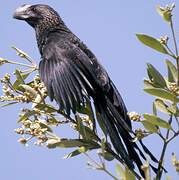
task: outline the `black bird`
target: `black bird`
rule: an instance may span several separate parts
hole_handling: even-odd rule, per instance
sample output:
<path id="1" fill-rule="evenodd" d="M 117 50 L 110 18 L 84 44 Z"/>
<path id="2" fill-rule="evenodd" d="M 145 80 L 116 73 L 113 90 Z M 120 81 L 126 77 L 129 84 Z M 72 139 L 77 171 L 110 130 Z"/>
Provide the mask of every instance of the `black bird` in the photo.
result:
<path id="1" fill-rule="evenodd" d="M 23 5 L 16 10 L 13 16 L 14 18 L 25 21 L 35 29 L 38 47 L 41 55 L 41 59 L 39 66 L 39 72 L 41 80 L 44 82 L 47 88 L 48 94 L 51 100 L 55 99 L 59 106 L 60 111 L 65 111 L 68 115 L 72 111 L 74 114 L 80 106 L 80 105 L 84 103 L 84 96 L 92 98 L 95 106 L 100 115 L 100 117 L 110 137 L 112 143 L 116 151 L 125 162 L 130 169 L 134 169 L 134 165 L 133 162 L 135 162 L 139 169 L 142 176 L 144 177 L 144 173 L 141 169 L 142 162 L 136 150 L 138 150 L 141 156 L 145 159 L 144 155 L 137 145 L 136 143 L 130 142 L 132 138 L 130 134 L 132 131 L 131 122 L 128 116 L 126 107 L 118 91 L 103 67 L 98 61 L 94 54 L 90 51 L 84 43 L 69 30 L 60 17 L 57 12 L 47 5 L 37 4 L 39 5 Z M 140 142 L 145 152 L 149 154 L 153 160 L 157 162 L 148 149 Z"/>

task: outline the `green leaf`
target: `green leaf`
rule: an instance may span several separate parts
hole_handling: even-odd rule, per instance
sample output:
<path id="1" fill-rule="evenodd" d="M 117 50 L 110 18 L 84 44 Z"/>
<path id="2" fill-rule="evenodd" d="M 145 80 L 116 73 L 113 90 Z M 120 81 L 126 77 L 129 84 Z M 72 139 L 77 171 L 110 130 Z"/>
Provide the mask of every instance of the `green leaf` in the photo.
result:
<path id="1" fill-rule="evenodd" d="M 145 128 L 146 129 L 153 133 L 157 133 L 158 132 L 158 128 L 154 125 L 151 123 L 147 121 L 142 121 L 142 123 Z"/>
<path id="2" fill-rule="evenodd" d="M 163 7 L 157 6 L 156 7 L 157 11 L 159 14 L 159 15 L 163 17 L 163 12 L 164 14 L 165 10 Z"/>
<path id="3" fill-rule="evenodd" d="M 157 111 L 155 103 L 153 101 L 153 113 L 156 117 L 157 115 Z"/>
<path id="4" fill-rule="evenodd" d="M 12 103 L 5 104 L 1 106 L 0 107 L 0 108 L 5 107 L 18 103 L 19 102 L 10 102 Z"/>
<path id="5" fill-rule="evenodd" d="M 171 180 L 171 177 L 169 176 L 167 176 L 166 180 Z"/>
<path id="6" fill-rule="evenodd" d="M 77 121 L 77 126 L 76 130 L 82 135 L 83 139 L 89 140 L 87 139 L 91 140 L 89 139 L 93 140 L 92 139 L 97 141 L 99 140 L 98 136 L 94 133 L 96 132 L 94 131 L 88 127 L 83 125 L 82 121 L 79 115 L 76 115 L 75 117 Z"/>
<path id="7" fill-rule="evenodd" d="M 98 141 L 99 141 L 99 139 L 95 133 L 95 131 L 91 130 L 89 127 L 85 126 L 84 125 L 84 130 L 86 134 L 86 138 L 87 137 L 86 139 L 91 139 L 92 141 L 92 139 Z"/>
<path id="8" fill-rule="evenodd" d="M 30 73 L 29 73 L 22 75 L 20 73 L 18 70 L 15 70 L 19 72 L 17 72 L 15 73 L 20 74 L 21 78 L 17 78 L 16 80 L 13 85 L 13 88 L 16 89 L 18 88 L 20 84 L 24 84 L 24 80 L 28 77 Z M 17 77 L 17 75 L 15 76 Z M 23 82 L 22 80 L 23 78 Z"/>
<path id="9" fill-rule="evenodd" d="M 80 106 L 80 108 L 76 110 L 78 111 L 76 112 L 80 112 L 79 113 L 88 115 L 90 120 L 91 120 L 94 125 L 95 123 L 95 119 L 93 110 L 91 105 L 91 101 L 88 99 L 90 98 L 84 97 L 86 101 L 85 104 L 85 106 Z"/>
<path id="10" fill-rule="evenodd" d="M 148 63 L 147 64 L 147 71 L 150 79 L 154 84 L 155 85 L 159 86 L 161 88 L 167 88 L 166 82 L 162 75 L 157 70 L 152 64 Z"/>
<path id="11" fill-rule="evenodd" d="M 179 111 L 178 107 L 174 104 L 169 107 L 168 108 L 169 111 L 177 117 L 179 117 Z"/>
<path id="12" fill-rule="evenodd" d="M 145 113 L 144 115 L 143 113 L 143 116 L 146 120 L 147 121 L 150 123 L 152 123 L 154 125 L 169 129 L 173 129 L 172 128 L 167 122 L 160 118 L 150 114 Z"/>
<path id="13" fill-rule="evenodd" d="M 177 106 L 174 104 L 173 104 L 167 108 L 170 113 L 171 111 L 171 113 L 176 115 L 178 110 Z"/>
<path id="14" fill-rule="evenodd" d="M 125 172 L 122 167 L 118 164 L 116 164 L 116 166 L 117 174 L 120 180 L 126 180 L 125 177 Z"/>
<path id="15" fill-rule="evenodd" d="M 95 149 L 100 148 L 99 144 L 95 142 L 90 140 L 76 139 L 63 139 L 55 140 L 51 139 L 53 140 L 48 140 L 47 143 L 47 147 L 50 148 L 54 148 L 58 147 L 65 148 L 80 147 L 85 147 L 89 149 Z"/>
<path id="16" fill-rule="evenodd" d="M 155 87 L 153 83 L 149 82 L 151 81 L 147 79 L 144 79 L 143 81 L 147 89 L 148 88 L 154 88 Z"/>
<path id="17" fill-rule="evenodd" d="M 176 95 L 175 95 L 168 91 L 160 88 L 144 88 L 143 90 L 148 93 L 157 97 L 159 97 L 166 100 L 170 102 L 173 102 L 178 103 L 179 101 L 179 100 Z"/>
<path id="18" fill-rule="evenodd" d="M 24 80 L 29 76 L 30 73 L 31 75 L 31 72 L 25 74 L 23 74 L 22 77 Z"/>
<path id="19" fill-rule="evenodd" d="M 162 44 L 161 45 L 160 41 L 150 36 L 143 34 L 136 34 L 136 35 L 139 40 L 140 41 L 147 46 L 149 46 L 149 47 L 154 49 L 162 53 L 167 54 L 169 53 L 167 51 Z"/>
<path id="20" fill-rule="evenodd" d="M 20 81 L 20 84 L 25 84 L 24 80 L 19 70 L 16 69 L 15 73 L 13 74 L 15 74 L 17 79 Z"/>
<path id="21" fill-rule="evenodd" d="M 178 74 L 177 69 L 173 63 L 167 59 L 165 59 L 165 62 L 167 66 L 168 70 L 168 81 L 171 82 L 177 82 L 178 80 Z"/>
<path id="22" fill-rule="evenodd" d="M 172 16 L 171 11 L 166 10 L 163 8 L 159 6 L 155 7 L 157 8 L 157 11 L 161 17 L 162 16 L 167 22 L 171 22 L 171 18 Z"/>
<path id="23" fill-rule="evenodd" d="M 13 85 L 13 88 L 16 89 L 20 90 L 20 91 L 24 92 L 24 89 L 18 85 L 23 84 L 25 84 L 24 80 L 19 70 L 16 70 L 14 74 L 15 74 L 17 79 L 16 80 Z"/>
<path id="24" fill-rule="evenodd" d="M 65 156 L 64 155 L 64 159 L 70 158 L 78 155 L 87 151 L 87 150 L 89 150 L 84 147 L 81 147 L 76 150 Z"/>
<path id="25" fill-rule="evenodd" d="M 34 97 L 35 98 L 36 98 L 38 94 L 37 91 L 36 91 L 31 87 L 29 85 L 23 84 L 19 86 L 23 87 L 26 92 L 30 93 L 30 95 Z"/>
<path id="26" fill-rule="evenodd" d="M 126 180 L 136 180 L 135 176 L 130 172 L 128 168 L 125 168 L 125 174 Z"/>
<path id="27" fill-rule="evenodd" d="M 33 110 L 34 111 L 27 112 L 16 122 L 18 123 L 30 117 L 31 116 L 32 116 L 38 113 L 37 111 Z"/>
<path id="28" fill-rule="evenodd" d="M 101 153 L 102 152 L 97 153 L 102 156 L 105 160 L 110 161 L 112 161 L 114 158 L 115 157 L 111 154 L 107 152 Z"/>
<path id="29" fill-rule="evenodd" d="M 135 142 L 140 140 L 143 139 L 143 138 L 148 136 L 149 134 L 144 133 L 140 133 L 140 135 L 138 132 L 137 136 L 135 136 L 132 140 L 132 142 Z"/>
<path id="30" fill-rule="evenodd" d="M 41 127 L 42 128 L 47 128 L 47 131 L 52 132 L 54 131 L 46 124 L 41 122 L 39 122 L 39 124 Z"/>
<path id="31" fill-rule="evenodd" d="M 172 113 L 172 115 L 173 113 L 175 117 L 179 117 L 179 110 L 177 106 L 178 105 L 172 104 L 169 108 L 168 106 L 168 111 Z M 176 119 L 178 122 L 177 118 Z"/>
<path id="32" fill-rule="evenodd" d="M 82 135 L 83 139 L 88 139 L 85 129 L 80 116 L 77 114 L 76 113 L 75 118 L 77 122 L 77 131 Z"/>
<path id="33" fill-rule="evenodd" d="M 169 115 L 172 113 L 168 110 L 168 106 L 164 103 L 164 101 L 160 99 L 156 99 L 154 102 L 155 105 L 157 109 L 166 114 L 170 114 Z"/>
<path id="34" fill-rule="evenodd" d="M 56 142 L 57 147 L 68 148 L 75 147 L 79 147 L 84 146 L 85 143 L 84 143 L 78 139 L 62 139 L 62 140 L 57 143 Z"/>
<path id="35" fill-rule="evenodd" d="M 105 138 L 103 136 L 101 139 L 101 145 L 102 153 L 106 152 L 105 151 Z"/>
<path id="36" fill-rule="evenodd" d="M 145 174 L 145 180 L 152 180 L 150 172 L 150 167 L 149 160 L 149 156 L 147 156 L 146 163 L 147 164 L 142 165 L 141 168 L 144 172 Z"/>
<path id="37" fill-rule="evenodd" d="M 104 159 L 108 161 L 112 161 L 114 158 L 115 157 L 111 154 L 107 152 L 105 152 L 101 155 L 103 155 Z"/>
<path id="38" fill-rule="evenodd" d="M 48 104 L 39 104 L 35 106 L 36 109 L 37 107 L 37 109 L 45 111 L 46 113 L 50 113 L 57 112 L 57 110 L 52 106 Z"/>

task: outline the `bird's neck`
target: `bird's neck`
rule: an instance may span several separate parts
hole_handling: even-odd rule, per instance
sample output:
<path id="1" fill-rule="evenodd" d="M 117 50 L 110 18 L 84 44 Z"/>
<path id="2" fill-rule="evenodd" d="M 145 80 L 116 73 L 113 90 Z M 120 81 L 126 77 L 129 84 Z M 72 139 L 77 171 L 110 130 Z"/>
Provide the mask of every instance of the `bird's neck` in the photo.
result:
<path id="1" fill-rule="evenodd" d="M 50 24 L 44 27 L 44 25 L 43 24 L 39 24 L 39 25 L 35 27 L 36 36 L 37 40 L 38 47 L 41 54 L 42 54 L 42 51 L 47 42 L 49 35 L 54 32 L 58 32 L 61 35 L 72 32 L 66 27 L 66 26 L 63 22 L 61 23 L 52 25 L 52 23 L 50 26 Z"/>
<path id="2" fill-rule="evenodd" d="M 41 56 L 42 54 L 43 47 L 45 46 L 45 45 L 47 41 L 47 33 L 42 33 L 37 29 L 35 30 L 36 34 L 37 43 Z"/>

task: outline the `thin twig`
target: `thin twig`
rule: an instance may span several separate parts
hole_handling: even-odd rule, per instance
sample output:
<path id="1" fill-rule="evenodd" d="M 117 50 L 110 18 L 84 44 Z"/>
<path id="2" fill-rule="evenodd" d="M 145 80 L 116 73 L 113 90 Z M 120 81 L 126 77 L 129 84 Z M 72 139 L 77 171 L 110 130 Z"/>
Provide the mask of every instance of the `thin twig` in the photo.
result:
<path id="1" fill-rule="evenodd" d="M 174 42 L 175 49 L 176 53 L 177 58 L 178 56 L 178 52 L 176 40 L 174 32 L 173 23 L 171 18 L 170 25 L 171 29 Z"/>
<path id="2" fill-rule="evenodd" d="M 34 70 L 38 70 L 39 69 L 35 66 L 33 66 L 26 64 L 16 62 L 3 59 L 7 62 L 5 63 L 8 63 L 18 65 L 28 67 L 34 69 Z"/>
<path id="3" fill-rule="evenodd" d="M 166 43 L 165 46 L 171 54 L 167 54 L 170 56 L 174 58 L 175 58 L 175 55 L 168 46 Z"/>
<path id="4" fill-rule="evenodd" d="M 102 170 L 112 177 L 113 179 L 118 180 L 115 176 L 110 173 L 104 166 L 99 164 L 96 160 L 91 157 L 88 153 L 84 152 L 84 153 L 91 161 L 97 165 L 97 169 L 98 167 L 101 171 Z"/>
<path id="5" fill-rule="evenodd" d="M 165 139 L 162 135 L 161 133 L 157 133 L 164 141 Z"/>
<path id="6" fill-rule="evenodd" d="M 21 73 L 25 73 L 29 72 L 30 73 L 38 69 L 28 69 L 23 71 L 20 70 L 19 72 Z"/>
<path id="7" fill-rule="evenodd" d="M 164 157 L 168 143 L 168 140 L 167 142 L 169 135 L 170 129 L 168 129 L 166 134 L 166 138 L 165 138 L 162 152 L 159 162 L 157 173 L 156 179 L 159 180 L 160 180 L 164 169 L 163 170 Z M 170 125 L 172 121 L 172 115 L 170 115 L 170 118 L 168 122 Z"/>
<path id="8" fill-rule="evenodd" d="M 167 143 L 168 143 L 177 136 L 179 135 L 179 131 L 175 133 L 171 138 L 167 139 Z"/>
<path id="9" fill-rule="evenodd" d="M 30 62 L 31 64 L 35 66 L 36 65 L 34 60 L 24 52 L 16 47 L 14 46 L 10 47 L 12 48 L 18 52 L 19 53 L 23 55 L 24 57 L 22 58 L 24 58 Z"/>
<path id="10" fill-rule="evenodd" d="M 139 180 L 140 180 L 144 179 L 132 169 L 130 169 L 129 168 L 126 164 L 113 150 L 106 144 L 105 150 L 109 153 L 113 155 L 114 158 L 116 159 L 122 164 L 129 169 L 130 172 Z"/>
<path id="11" fill-rule="evenodd" d="M 174 57 L 176 60 L 177 64 L 178 76 L 178 80 L 177 84 L 179 87 L 179 63 L 178 50 L 175 36 L 173 25 L 172 19 L 171 18 L 170 25 L 171 29 L 174 42 L 175 49 L 176 53 L 176 56 Z"/>

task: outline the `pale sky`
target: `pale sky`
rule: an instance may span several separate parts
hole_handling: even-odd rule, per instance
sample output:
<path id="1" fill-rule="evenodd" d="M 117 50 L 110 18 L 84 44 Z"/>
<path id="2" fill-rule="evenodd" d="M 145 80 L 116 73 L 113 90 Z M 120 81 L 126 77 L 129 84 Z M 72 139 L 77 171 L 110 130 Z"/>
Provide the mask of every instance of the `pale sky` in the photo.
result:
<path id="1" fill-rule="evenodd" d="M 169 24 L 160 17 L 156 11 L 156 6 L 159 5 L 165 6 L 167 3 L 176 2 L 174 22 L 177 40 L 179 32 L 179 3 L 176 1 L 166 0 L 152 0 L 148 1 L 140 0 L 132 1 L 128 0 L 124 1 L 120 0 L 105 1 L 87 0 L 62 0 L 58 1 L 40 0 L 33 0 L 29 1 L 21 0 L 17 1 L 7 0 L 1 2 L 0 19 L 1 24 L 0 31 L 0 57 L 11 60 L 22 61 L 10 47 L 13 45 L 24 51 L 32 57 L 38 65 L 40 57 L 37 47 L 34 31 L 27 23 L 12 19 L 12 15 L 16 8 L 23 4 L 47 4 L 53 7 L 61 16 L 68 26 L 93 52 L 106 69 L 122 96 L 129 111 L 135 111 L 141 113 L 152 113 L 152 105 L 153 97 L 145 93 L 142 89 L 144 86 L 142 81 L 144 77 L 147 77 L 146 68 L 146 62 L 149 62 L 159 70 L 166 76 L 167 70 L 164 59 L 168 57 L 141 44 L 135 36 L 135 33 L 143 33 L 148 34 L 158 39 L 160 36 L 171 35 L 170 31 Z M 89 180 L 93 179 L 97 180 L 101 179 L 108 180 L 111 178 L 103 172 L 87 169 L 86 163 L 90 160 L 83 155 L 66 160 L 61 158 L 73 150 L 69 149 L 58 149 L 48 150 L 45 146 L 41 148 L 31 144 L 27 148 L 17 142 L 20 137 L 12 131 L 20 125 L 17 124 L 19 109 L 26 105 L 12 106 L 13 107 L 0 109 L 1 119 L 1 128 L 0 135 L 1 139 L 0 158 L 0 179 L 5 180 L 32 180 L 40 179 L 47 180 L 51 179 L 55 180 L 64 179 L 71 180 L 69 179 L 78 180 L 82 179 Z M 175 152 L 179 160 L 179 138 L 177 137 L 173 143 L 169 144 L 167 152 L 167 157 L 165 161 L 165 167 L 172 176 L 172 180 L 178 179 L 179 177 L 171 164 L 171 153 Z M 144 143 L 148 146 L 156 157 L 160 156 L 162 141 L 157 137 L 153 135 L 149 138 L 144 139 Z M 10 65 L 5 65 L 0 67 L 0 78 L 7 72 L 12 73 L 17 67 Z M 56 128 L 55 132 L 61 137 L 72 136 L 70 129 L 60 129 Z M 107 164 L 111 172 L 116 176 L 115 166 L 115 162 L 111 162 Z M 164 119 L 169 117 L 162 116 Z"/>

